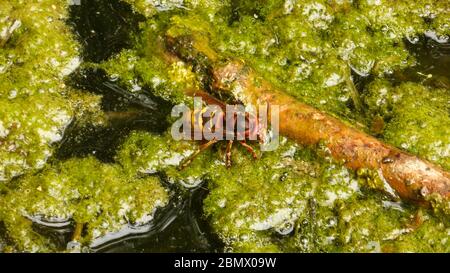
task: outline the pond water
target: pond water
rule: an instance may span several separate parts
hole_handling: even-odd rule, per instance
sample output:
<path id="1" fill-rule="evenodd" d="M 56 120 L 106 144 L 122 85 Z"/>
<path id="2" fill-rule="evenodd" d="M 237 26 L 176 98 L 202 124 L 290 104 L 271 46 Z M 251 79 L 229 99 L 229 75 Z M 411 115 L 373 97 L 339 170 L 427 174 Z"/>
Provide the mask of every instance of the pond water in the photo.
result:
<path id="1" fill-rule="evenodd" d="M 152 103 L 142 104 L 142 98 L 131 97 L 112 80 L 96 70 L 89 73 L 75 74 L 71 80 L 71 84 L 79 88 L 96 92 L 103 95 L 102 108 L 107 112 L 118 112 L 132 107 L 136 109 L 137 114 L 129 118 L 116 123 L 106 128 L 92 128 L 91 134 L 84 135 L 82 142 L 76 136 L 76 131 L 72 136 L 69 130 L 56 154 L 56 159 L 65 159 L 75 156 L 84 156 L 92 154 L 104 162 L 112 162 L 118 146 L 132 130 L 150 130 L 159 133 L 164 132 L 170 125 L 163 121 L 170 112 L 172 105 L 154 96 L 149 91 L 145 99 Z M 102 252 L 219 252 L 223 250 L 223 244 L 212 231 L 203 215 L 202 202 L 208 191 L 205 187 L 200 187 L 181 194 L 166 207 L 157 211 L 153 225 L 147 233 L 143 234 L 127 236 L 117 241 L 112 241 L 91 250 Z M 145 19 L 132 12 L 128 5 L 118 1 L 91 1 L 88 5 L 72 6 L 69 23 L 76 31 L 83 47 L 83 61 L 99 62 L 107 59 L 129 45 L 129 34 L 137 30 L 137 23 Z M 168 187 L 172 187 L 169 183 L 165 183 Z"/>
<path id="2" fill-rule="evenodd" d="M 149 92 L 145 99 L 150 103 L 144 104 L 142 98 L 130 97 L 125 90 L 116 85 L 114 79 L 109 79 L 99 71 L 90 71 L 80 75 L 75 75 L 72 79 L 72 84 L 79 88 L 97 92 L 104 95 L 102 106 L 105 111 L 117 112 L 132 107 L 139 113 L 123 122 L 119 122 L 108 128 L 103 128 L 99 131 L 93 128 L 92 135 L 85 137 L 81 143 L 69 133 L 66 137 L 58 151 L 56 157 L 60 159 L 93 154 L 101 160 L 107 162 L 111 162 L 115 152 L 115 148 L 126 136 L 132 130 L 141 129 L 162 132 L 168 128 L 169 124 L 160 121 L 170 112 L 170 104 L 155 97 Z M 203 186 L 182 195 L 165 208 L 157 211 L 155 223 L 145 235 L 128 236 L 118 241 L 113 241 L 92 250 L 103 252 L 168 252 L 179 251 L 190 252 L 223 251 L 223 244 L 212 231 L 203 216 L 202 207 L 202 200 L 209 192 Z M 99 62 L 107 59 L 121 50 L 130 46 L 129 35 L 137 30 L 139 22 L 146 19 L 133 13 L 128 5 L 115 1 L 90 1 L 89 5 L 72 6 L 69 23 L 74 27 L 83 46 L 83 61 Z M 450 65 L 450 43 L 439 43 L 429 37 L 423 37 L 416 41 L 408 42 L 408 48 L 420 62 L 414 70 L 410 69 L 403 71 L 401 75 L 393 75 L 394 79 L 415 81 L 420 82 L 426 80 L 426 74 L 431 73 L 442 78 L 442 84 L 448 84 Z M 362 87 L 369 79 L 354 74 L 358 88 Z"/>
<path id="3" fill-rule="evenodd" d="M 57 161 L 92 155 L 103 162 L 113 163 L 118 147 L 133 130 L 141 130 L 157 133 L 163 133 L 171 126 L 167 119 L 173 104 L 145 91 L 136 96 L 120 87 L 116 79 L 107 77 L 105 73 L 96 69 L 84 69 L 71 76 L 67 83 L 79 89 L 102 95 L 102 109 L 113 117 L 119 117 L 107 127 L 92 127 L 87 129 L 81 139 L 74 127 L 67 130 L 52 159 Z M 204 184 L 194 189 L 182 191 L 172 184 L 161 174 L 159 178 L 165 186 L 173 191 L 172 198 L 169 205 L 157 211 L 154 220 L 145 233 L 137 233 L 93 247 L 90 251 L 99 252 L 223 252 L 224 244 L 213 231 L 203 212 L 203 201 L 208 194 L 208 190 Z M 82 58 L 84 62 L 98 63 L 106 60 L 123 49 L 131 47 L 131 34 L 137 32 L 139 23 L 145 21 L 144 17 L 132 11 L 129 5 L 116 0 L 89 1 L 89 4 L 71 6 L 68 24 L 72 26 L 82 47 Z M 393 82 L 411 81 L 420 83 L 426 81 L 429 73 L 439 80 L 435 81 L 438 87 L 450 88 L 450 43 L 440 43 L 430 35 L 426 35 L 416 40 L 407 41 L 407 48 L 417 58 L 419 65 L 391 75 Z M 55 239 L 64 248 L 70 238 L 74 227 L 50 228 L 35 224 L 36 230 Z M 361 90 L 372 79 L 353 73 L 356 87 Z"/>

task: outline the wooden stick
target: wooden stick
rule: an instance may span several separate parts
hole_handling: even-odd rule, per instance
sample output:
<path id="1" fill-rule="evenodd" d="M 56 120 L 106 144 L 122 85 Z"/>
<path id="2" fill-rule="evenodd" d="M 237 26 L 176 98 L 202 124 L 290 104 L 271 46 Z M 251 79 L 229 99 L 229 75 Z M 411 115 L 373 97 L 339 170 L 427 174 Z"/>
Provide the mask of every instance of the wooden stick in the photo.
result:
<path id="1" fill-rule="evenodd" d="M 429 204 L 429 195 L 436 194 L 447 202 L 450 197 L 450 174 L 438 166 L 386 144 L 377 139 L 347 125 L 335 118 L 317 109 L 298 101 L 281 90 L 277 89 L 258 75 L 241 60 L 230 60 L 222 61 L 209 46 L 206 39 L 200 39 L 201 47 L 198 42 L 197 35 L 177 37 L 166 35 L 166 46 L 171 53 L 186 61 L 202 67 L 196 71 L 207 71 L 210 75 L 211 79 L 208 87 L 214 91 L 218 91 L 239 99 L 245 104 L 262 105 L 278 105 L 280 110 L 280 133 L 303 145 L 315 145 L 323 142 L 336 160 L 344 162 L 347 167 L 354 170 L 369 169 L 378 172 L 379 176 L 393 188 L 401 198 L 423 204 Z M 196 63 L 197 57 L 201 60 Z"/>
<path id="2" fill-rule="evenodd" d="M 323 142 L 336 160 L 343 161 L 346 166 L 354 170 L 366 168 L 378 171 L 379 175 L 403 198 L 421 203 L 426 203 L 426 197 L 431 194 L 436 193 L 447 199 L 450 197 L 450 175 L 440 167 L 386 144 L 375 138 L 353 128 L 319 110 L 298 101 L 292 97 L 275 88 L 268 82 L 257 76 L 255 72 L 241 61 L 231 61 L 226 64 L 214 67 L 212 71 L 214 89 L 232 93 L 240 98 L 245 98 L 244 103 L 256 105 L 278 105 L 280 109 L 280 133 L 304 145 L 315 145 Z"/>

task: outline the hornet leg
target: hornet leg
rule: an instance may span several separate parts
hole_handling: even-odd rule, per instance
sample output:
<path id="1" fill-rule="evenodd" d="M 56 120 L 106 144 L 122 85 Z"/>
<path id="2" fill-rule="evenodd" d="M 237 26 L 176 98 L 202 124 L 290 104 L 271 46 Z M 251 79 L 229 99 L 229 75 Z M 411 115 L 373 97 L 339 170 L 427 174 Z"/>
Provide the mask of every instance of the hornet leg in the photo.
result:
<path id="1" fill-rule="evenodd" d="M 197 150 L 191 155 L 184 160 L 182 162 L 178 168 L 179 170 L 183 170 L 184 169 L 189 165 L 190 165 L 195 158 L 203 151 L 207 149 L 217 142 L 217 141 L 218 140 L 214 139 L 204 144 L 200 145 L 199 149 Z"/>

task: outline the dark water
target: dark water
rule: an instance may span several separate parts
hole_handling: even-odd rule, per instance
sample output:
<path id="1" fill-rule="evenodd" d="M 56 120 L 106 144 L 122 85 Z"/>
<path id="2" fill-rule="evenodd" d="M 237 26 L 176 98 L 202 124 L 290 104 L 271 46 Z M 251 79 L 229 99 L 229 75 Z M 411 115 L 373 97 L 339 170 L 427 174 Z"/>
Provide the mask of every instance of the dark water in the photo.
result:
<path id="1" fill-rule="evenodd" d="M 102 71 L 88 70 L 78 70 L 68 82 L 73 86 L 79 89 L 103 95 L 102 108 L 105 112 L 114 112 L 120 117 L 107 128 L 85 128 L 80 132 L 75 122 L 66 134 L 56 154 L 56 160 L 93 155 L 105 162 L 113 162 L 116 149 L 132 130 L 144 130 L 156 133 L 161 133 L 166 131 L 169 125 L 165 120 L 170 112 L 172 105 L 154 96 L 149 92 L 145 92 L 137 97 L 132 95 L 112 81 L 111 82 Z M 204 186 L 196 189 L 185 191 L 167 183 L 172 192 L 172 200 L 168 206 L 156 212 L 154 224 L 145 234 L 127 236 L 123 238 L 95 248 L 91 251 L 106 252 L 214 252 L 223 250 L 223 244 L 212 231 L 203 216 L 202 203 L 208 192 Z M 135 14 L 127 4 L 116 1 L 97 0 L 78 6 L 72 6 L 69 23 L 77 34 L 79 40 L 83 47 L 83 61 L 88 62 L 100 62 L 110 57 L 131 45 L 131 34 L 137 31 L 139 22 L 145 19 L 141 15 Z M 42 232 L 53 237 L 63 247 L 70 237 L 73 227 L 62 229 L 57 231 L 41 227 L 37 227 Z"/>
<path id="2" fill-rule="evenodd" d="M 135 113 L 124 119 L 119 119 L 108 128 L 84 128 L 81 135 L 76 123 L 70 128 L 56 154 L 57 160 L 73 157 L 81 157 L 92 154 L 104 162 L 113 162 L 116 148 L 132 130 L 145 130 L 157 133 L 165 132 L 169 125 L 165 120 L 171 108 L 170 104 L 151 95 L 151 92 L 144 93 L 144 97 L 133 97 L 105 76 L 102 71 L 90 70 L 80 70 L 70 79 L 70 84 L 80 89 L 103 95 L 102 107 L 106 112 L 125 113 Z M 154 226 L 145 234 L 129 236 L 97 248 L 92 251 L 111 252 L 213 252 L 223 250 L 223 245 L 210 228 L 202 213 L 202 202 L 208 192 L 203 186 L 190 191 L 183 191 L 169 184 L 172 189 L 174 198 L 169 206 L 157 212 Z M 117 1 L 98 0 L 71 7 L 71 17 L 69 22 L 73 27 L 83 47 L 83 58 L 85 62 L 100 62 L 109 58 L 123 49 L 131 46 L 131 34 L 137 31 L 139 22 L 145 19 L 132 11 L 128 5 Z M 413 69 L 408 69 L 392 76 L 394 81 L 410 80 L 448 88 L 450 68 L 450 44 L 441 44 L 424 36 L 415 44 L 409 43 L 408 47 L 418 60 L 420 64 Z M 41 227 L 37 227 L 41 232 L 50 235 L 63 246 L 69 239 L 73 228 L 69 227 L 57 231 Z M 369 78 L 355 78 L 359 90 L 372 79 Z M 430 73 L 436 75 L 432 80 L 425 77 Z"/>

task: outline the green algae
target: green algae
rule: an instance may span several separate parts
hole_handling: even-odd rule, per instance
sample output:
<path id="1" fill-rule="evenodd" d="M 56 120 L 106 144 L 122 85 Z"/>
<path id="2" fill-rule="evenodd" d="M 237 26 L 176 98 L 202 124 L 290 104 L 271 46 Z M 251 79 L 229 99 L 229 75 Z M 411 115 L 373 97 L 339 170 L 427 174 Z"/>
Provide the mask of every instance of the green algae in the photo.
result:
<path id="1" fill-rule="evenodd" d="M 446 238 L 449 228 L 445 216 L 441 219 L 429 211 L 416 208 L 402 203 L 378 192 L 376 187 L 369 185 L 366 176 L 354 173 L 339 164 L 332 161 L 320 147 L 316 151 L 299 146 L 284 139 L 278 151 L 260 154 L 260 159 L 255 161 L 241 148 L 233 148 L 233 167 L 229 170 L 223 165 L 224 148 L 221 144 L 209 151 L 204 152 L 185 171 L 178 171 L 177 167 L 182 160 L 191 154 L 196 147 L 195 143 L 173 141 L 169 135 L 160 136 L 143 132 L 135 132 L 124 142 L 116 160 L 132 173 L 162 173 L 168 180 L 187 188 L 198 187 L 207 182 L 210 193 L 204 201 L 204 211 L 214 229 L 226 245 L 225 251 L 240 252 L 410 252 L 445 252 L 449 250 L 450 244 Z M 417 214 L 420 214 L 420 223 L 417 223 Z"/>
<path id="2" fill-rule="evenodd" d="M 195 187 L 202 183 L 206 176 L 206 172 L 212 168 L 215 164 L 210 164 L 214 160 L 210 151 L 201 154 L 189 167 L 182 171 L 178 170 L 179 164 L 186 158 L 195 151 L 198 146 L 194 143 L 174 141 L 169 134 L 162 136 L 153 135 L 146 132 L 133 132 L 123 144 L 117 155 L 116 160 L 127 170 L 132 174 L 152 174 L 165 171 L 163 172 L 167 174 L 169 182 L 184 186 L 187 188 Z M 220 162 L 217 160 L 216 165 Z"/>
<path id="3" fill-rule="evenodd" d="M 122 75 L 123 81 L 129 84 L 140 80 L 151 87 L 154 93 L 174 102 L 182 101 L 182 90 L 200 86 L 203 75 L 189 73 L 190 66 L 178 62 L 174 66 L 183 68 L 181 72 L 176 73 L 179 84 L 167 75 L 175 75 L 163 60 L 160 51 L 155 46 L 166 31 L 172 36 L 197 35 L 211 44 L 212 49 L 219 52 L 221 57 L 242 58 L 273 84 L 299 99 L 346 120 L 357 121 L 359 126 L 368 131 L 375 125 L 378 129 L 372 133 L 382 136 L 390 143 L 448 168 L 448 152 L 449 144 L 447 126 L 437 127 L 441 120 L 445 123 L 448 118 L 448 98 L 446 90 L 430 90 L 434 100 L 445 100 L 438 107 L 436 102 L 428 106 L 426 92 L 416 91 L 424 95 L 421 103 L 409 102 L 400 103 L 380 102 L 370 96 L 381 96 L 369 91 L 356 89 L 349 71 L 364 77 L 371 76 L 378 78 L 372 85 L 380 84 L 395 71 L 413 66 L 417 63 L 405 47 L 406 41 L 416 42 L 419 36 L 434 29 L 439 37 L 447 35 L 433 28 L 448 15 L 447 4 L 437 1 L 418 1 L 412 4 L 405 1 L 386 2 L 380 1 L 364 1 L 358 4 L 345 1 L 265 1 L 261 3 L 248 3 L 244 0 L 237 3 L 217 3 L 213 1 L 180 1 L 154 1 L 146 4 L 156 9 L 162 5 L 171 6 L 156 14 L 148 15 L 150 19 L 143 26 L 134 52 L 127 51 L 123 60 L 114 59 L 104 64 L 110 75 Z M 396 90 L 390 101 L 402 96 L 414 99 L 413 92 L 406 86 Z M 421 107 L 421 111 L 410 111 L 415 107 Z M 131 1 L 138 2 L 137 6 L 143 6 L 142 1 Z M 362 100 L 368 108 L 363 110 Z M 162 70 L 164 75 L 155 77 Z M 432 110 L 433 106 L 443 110 Z M 122 70 L 132 70 L 131 74 Z M 364 112 L 369 112 L 367 119 Z"/>
<path id="4" fill-rule="evenodd" d="M 99 65 L 99 67 L 105 70 L 110 77 L 116 81 L 118 79 L 123 86 L 135 94 L 140 94 L 144 93 L 146 89 L 150 89 L 153 94 L 162 98 L 175 104 L 187 101 L 183 92 L 187 89 L 198 87 L 199 83 L 197 77 L 192 71 L 191 67 L 182 62 L 177 62 L 169 65 L 165 59 L 162 50 L 161 30 L 165 25 L 157 20 L 151 20 L 141 24 L 142 32 L 140 36 L 135 38 L 137 40 L 135 49 L 125 50 L 111 59 Z"/>
<path id="5" fill-rule="evenodd" d="M 439 32 L 446 24 L 444 19 L 448 14 L 447 4 L 437 1 L 418 1 L 412 4 L 406 1 L 385 2 L 381 1 L 365 1 L 357 4 L 350 1 L 274 1 L 257 2 L 245 1 L 162 1 L 127 1 L 148 17 L 148 23 L 143 27 L 140 41 L 137 46 L 140 50 L 127 56 L 138 63 L 151 63 L 153 66 L 145 65 L 146 69 L 134 69 L 134 77 L 123 76 L 126 83 L 141 78 L 146 85 L 153 86 L 154 76 L 161 69 L 161 61 L 154 58 L 159 52 L 147 41 L 157 41 L 159 37 L 164 36 L 165 30 L 178 31 L 178 35 L 199 32 L 206 34 L 214 50 L 219 52 L 224 57 L 242 58 L 267 79 L 290 94 L 303 101 L 344 118 L 361 121 L 361 117 L 355 109 L 359 110 L 359 94 L 354 89 L 349 69 L 363 77 L 372 75 L 381 78 L 391 75 L 394 71 L 413 66 L 417 63 L 405 47 L 405 42 L 409 40 L 415 43 L 424 32 L 434 31 L 436 36 L 443 37 L 447 34 Z M 111 66 L 119 70 L 125 68 L 126 64 L 114 60 L 107 65 L 113 75 L 118 75 Z M 156 88 L 156 93 L 166 98 L 172 95 L 173 87 L 162 92 Z M 141 54 L 146 46 L 151 55 Z M 149 29 L 156 35 L 150 38 Z M 185 80 L 190 81 L 188 76 Z"/>
<path id="6" fill-rule="evenodd" d="M 62 80 L 81 62 L 77 55 L 78 47 L 74 40 L 71 30 L 64 21 L 67 17 L 67 11 L 68 1 L 2 1 L 0 11 L 0 30 L 1 34 L 0 61 L 0 130 L 0 181 L 3 182 L 28 172 L 42 168 L 53 150 L 52 144 L 60 140 L 65 129 L 73 119 L 74 111 L 66 95 L 71 92 Z"/>
<path id="7" fill-rule="evenodd" d="M 147 224 L 152 220 L 155 210 L 166 205 L 168 201 L 168 191 L 163 188 L 156 177 L 137 178 L 126 175 L 123 169 L 118 165 L 102 163 L 91 157 L 83 159 L 72 159 L 44 169 L 39 174 L 26 176 L 19 180 L 13 189 L 9 189 L 6 194 L 0 198 L 1 207 L 0 212 L 0 218 L 6 227 L 8 239 L 12 242 L 12 247 L 18 251 L 41 252 L 62 250 L 48 238 L 37 233 L 32 226 L 32 221 L 51 226 L 60 223 L 67 225 L 73 222 L 85 225 L 82 238 L 80 243 L 87 246 L 102 244 L 104 236 L 126 235 L 126 227 L 132 227 L 136 228 Z"/>
<path id="8" fill-rule="evenodd" d="M 248 169 L 236 168 L 236 173 L 231 180 L 229 172 L 210 184 L 212 191 L 205 201 L 205 213 L 211 217 L 212 225 L 232 251 L 238 251 L 321 252 L 370 252 L 393 251 L 402 252 L 413 251 L 422 252 L 434 251 L 443 252 L 448 251 L 450 245 L 446 239 L 448 228 L 445 221 L 429 215 L 428 224 L 415 229 L 409 228 L 409 222 L 415 213 L 415 209 L 406 208 L 391 201 L 366 188 L 366 183 L 358 183 L 357 177 L 346 169 L 333 163 L 321 162 L 319 158 L 313 159 L 310 154 L 304 155 L 299 151 L 283 169 L 278 158 L 275 162 L 261 158 L 262 168 L 256 163 Z M 408 239 L 409 245 L 401 243 Z M 419 242 L 427 241 L 426 246 Z"/>
<path id="9" fill-rule="evenodd" d="M 49 237 L 36 232 L 35 223 L 54 225 L 54 221 L 65 221 L 69 224 L 74 221 L 86 224 L 82 240 L 85 245 L 97 244 L 105 237 L 118 232 L 128 223 L 137 227 L 150 221 L 155 208 L 167 204 L 167 193 L 155 178 L 138 179 L 125 176 L 119 166 L 105 165 L 91 158 L 63 162 L 48 166 L 46 162 L 70 125 L 79 132 L 78 137 L 82 137 L 83 131 L 92 126 L 101 127 L 109 123 L 105 114 L 100 108 L 101 96 L 75 90 L 64 83 L 65 79 L 81 62 L 78 53 L 79 49 L 71 29 L 64 23 L 68 16 L 68 1 L 5 1 L 1 2 L 0 21 L 1 38 L 0 43 L 0 135 L 0 181 L 9 181 L 13 178 L 21 177 L 8 185 L 2 187 L 0 219 L 5 228 L 6 239 L 2 236 L 3 251 L 39 251 L 43 252 L 64 250 L 65 246 L 58 245 Z M 42 170 L 38 173 L 34 174 L 36 170 Z M 99 174 L 94 178 L 93 173 Z"/>
<path id="10" fill-rule="evenodd" d="M 444 168 L 450 170 L 450 124 L 449 107 L 450 97 L 447 89 L 436 89 L 428 88 L 419 84 L 411 83 L 402 83 L 401 85 L 394 87 L 388 81 L 374 81 L 369 87 L 364 99 L 367 106 L 367 111 L 371 117 L 375 117 L 379 116 L 383 118 L 385 127 L 382 136 L 389 143 L 417 155 L 439 164 Z"/>
<path id="11" fill-rule="evenodd" d="M 126 83 L 138 78 L 151 78 L 164 62 L 154 60 L 155 48 L 146 44 L 148 29 L 154 32 L 153 41 L 160 39 L 167 29 L 172 36 L 203 35 L 221 56 L 244 59 L 265 78 L 295 97 L 341 118 L 359 120 L 368 128 L 374 116 L 382 117 L 386 126 L 381 135 L 392 144 L 402 147 L 401 141 L 411 136 L 401 130 L 422 135 L 422 128 L 399 127 L 396 120 L 406 117 L 402 112 L 414 114 L 410 107 L 422 107 L 415 102 L 377 104 L 370 91 L 361 98 L 355 92 L 348 70 L 363 77 L 372 76 L 379 79 L 374 85 L 393 72 L 417 64 L 405 47 L 406 40 L 415 43 L 420 35 L 431 29 L 444 36 L 443 25 L 437 26 L 447 15 L 443 2 L 420 1 L 413 3 L 402 1 L 391 2 L 367 1 L 357 5 L 349 1 L 265 1 L 261 2 L 239 1 L 217 3 L 213 1 L 183 2 L 182 7 L 172 3 L 159 12 L 155 1 L 146 6 L 154 11 L 144 13 L 151 23 L 143 26 L 142 35 L 145 39 L 137 47 L 143 52 L 142 44 L 148 47 L 151 56 L 135 52 L 127 58 L 139 63 L 153 62 L 147 71 L 133 69 L 133 75 L 124 78 Z M 156 136 L 141 132 L 132 135 L 124 144 L 116 159 L 126 168 L 142 173 L 162 172 L 172 182 L 178 182 L 189 188 L 207 181 L 210 192 L 204 203 L 204 210 L 214 229 L 226 244 L 229 251 L 301 251 L 310 252 L 333 251 L 398 251 L 448 251 L 446 222 L 439 217 L 399 203 L 394 196 L 384 196 L 376 191 L 387 186 L 374 174 L 353 173 L 338 164 L 324 160 L 290 143 L 273 154 L 265 154 L 256 162 L 249 161 L 249 157 L 240 150 L 235 151 L 233 169 L 225 170 L 222 160 L 209 151 L 201 155 L 185 171 L 178 171 L 176 166 L 196 148 L 195 144 L 178 143 L 171 141 L 169 136 Z M 428 91 L 434 98 L 432 107 L 425 106 L 416 118 L 429 119 L 429 130 L 423 131 L 423 136 L 430 135 L 432 140 L 422 137 L 423 142 L 416 142 L 409 150 L 444 166 L 449 163 L 445 152 L 449 142 L 444 131 L 434 126 L 442 119 L 446 120 L 446 90 Z M 410 87 L 428 89 L 417 84 L 397 89 L 396 95 L 413 97 Z M 358 99 L 366 105 L 367 118 L 356 111 Z M 411 223 L 418 213 L 424 215 L 424 223 L 415 227 Z M 123 68 L 124 63 L 118 66 L 113 62 L 107 62 L 108 69 Z M 133 1 L 137 10 L 143 10 L 143 1 Z M 280 156 L 284 151 L 294 149 L 294 156 Z M 433 149 L 426 143 L 435 143 L 440 140 L 439 149 Z M 217 153 L 223 156 L 224 146 L 218 144 Z M 167 93 L 155 93 L 169 99 L 172 89 Z M 158 28 L 154 22 L 155 18 L 161 22 Z M 425 96 L 421 101 L 426 103 L 430 97 Z M 440 113 L 429 116 L 429 110 Z"/>
<path id="12" fill-rule="evenodd" d="M 167 205 L 168 193 L 153 174 L 159 174 L 173 184 L 188 189 L 207 186 L 211 192 L 204 202 L 204 212 L 213 229 L 226 245 L 225 252 L 449 252 L 448 203 L 434 197 L 436 213 L 398 202 L 394 197 L 381 194 L 376 190 L 386 186 L 372 173 L 354 173 L 331 159 L 322 147 L 301 147 L 284 138 L 279 151 L 260 154 L 261 158 L 255 162 L 241 147 L 233 149 L 233 168 L 226 169 L 223 161 L 225 146 L 222 142 L 198 156 L 189 167 L 180 172 L 177 165 L 199 147 L 196 143 L 174 141 L 169 134 L 158 135 L 140 131 L 130 134 L 117 152 L 115 163 L 107 164 L 90 157 L 46 164 L 55 143 L 59 141 L 69 123 L 75 121 L 82 138 L 84 125 L 104 126 L 107 120 L 100 108 L 101 97 L 73 90 L 64 85 L 63 79 L 77 63 L 77 46 L 65 22 L 67 5 L 62 1 L 41 1 L 37 4 L 18 1 L 16 5 L 6 1 L 0 4 L 0 31 L 7 30 L 0 40 L 0 108 L 5 110 L 0 113 L 0 159 L 0 180 L 6 181 L 36 169 L 42 169 L 40 173 L 26 175 L 1 188 L 0 219 L 6 230 L 6 236 L 0 236 L 0 251 L 60 251 L 66 249 L 51 238 L 36 231 L 35 224 L 80 223 L 85 225 L 80 243 L 86 246 L 95 246 L 125 234 L 127 228 L 148 224 L 156 208 Z M 439 39 L 448 34 L 448 4 L 444 1 L 323 1 L 238 1 L 126 0 L 148 19 L 133 38 L 134 46 L 99 64 L 85 65 L 104 69 L 112 81 L 117 81 L 131 93 L 144 94 L 148 91 L 172 103 L 189 102 L 183 92 L 187 89 L 202 87 L 205 75 L 183 61 L 168 65 L 163 50 L 163 37 L 167 30 L 178 31 L 177 35 L 199 33 L 210 39 L 212 48 L 222 56 L 243 59 L 275 85 L 299 99 L 344 119 L 358 120 L 368 127 L 374 118 L 381 118 L 384 125 L 379 135 L 388 142 L 439 164 L 449 170 L 448 91 L 411 83 L 395 86 L 383 79 L 394 71 L 415 65 L 414 57 L 405 49 L 405 39 L 414 42 L 426 31 L 433 31 Z M 349 70 L 363 77 L 371 76 L 377 79 L 365 90 L 355 90 Z M 364 107 L 358 110 L 359 91 Z M 27 17 L 31 11 L 33 21 Z"/>

